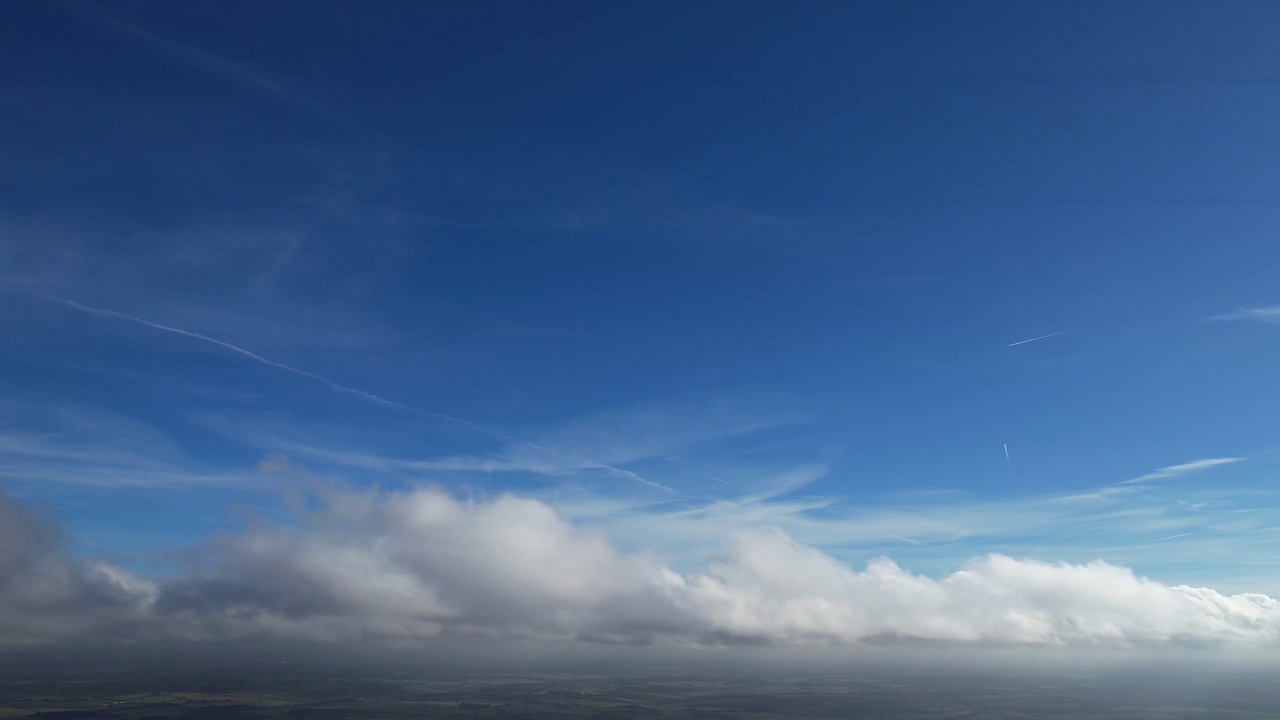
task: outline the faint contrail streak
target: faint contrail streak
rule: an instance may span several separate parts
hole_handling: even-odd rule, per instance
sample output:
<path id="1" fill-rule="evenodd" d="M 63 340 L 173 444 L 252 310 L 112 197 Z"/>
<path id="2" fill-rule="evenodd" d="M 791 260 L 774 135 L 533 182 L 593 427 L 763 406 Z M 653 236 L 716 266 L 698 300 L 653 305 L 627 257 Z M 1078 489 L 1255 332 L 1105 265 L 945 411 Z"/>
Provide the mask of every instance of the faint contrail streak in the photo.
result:
<path id="1" fill-rule="evenodd" d="M 1028 339 L 1008 344 L 1008 347 L 1012 347 L 1036 341 L 1060 335 L 1072 331 L 1068 329 L 1033 338 Z"/>
<path id="2" fill-rule="evenodd" d="M 1011 462 L 1011 458 L 1007 444 L 1008 443 L 1003 443 L 1004 452 L 1005 454 L 1007 463 L 1012 480 L 1016 483 L 1016 476 Z"/>
<path id="3" fill-rule="evenodd" d="M 110 12 L 89 3 L 75 7 L 81 16 L 104 25 L 168 56 L 212 75 L 238 83 L 260 94 L 295 106 L 326 122 L 332 123 L 359 138 L 365 136 L 362 131 L 322 104 L 303 95 L 255 70 L 227 59 L 189 43 L 172 40 L 120 19 Z"/>
<path id="4" fill-rule="evenodd" d="M 571 455 L 559 450 L 505 434 L 464 419 L 393 401 L 371 393 L 339 384 L 320 375 L 266 358 L 249 350 L 210 336 L 151 321 L 112 310 L 93 307 L 67 299 L 31 291 L 25 291 L 30 295 L 52 302 L 58 303 L 97 316 L 121 319 L 154 329 L 180 335 L 212 344 L 251 359 L 265 365 L 313 380 L 334 391 L 357 396 L 381 405 L 451 422 L 511 443 L 558 455 L 563 458 L 588 467 L 601 470 L 673 493 L 673 489 L 645 478 L 633 472 L 588 459 Z"/>

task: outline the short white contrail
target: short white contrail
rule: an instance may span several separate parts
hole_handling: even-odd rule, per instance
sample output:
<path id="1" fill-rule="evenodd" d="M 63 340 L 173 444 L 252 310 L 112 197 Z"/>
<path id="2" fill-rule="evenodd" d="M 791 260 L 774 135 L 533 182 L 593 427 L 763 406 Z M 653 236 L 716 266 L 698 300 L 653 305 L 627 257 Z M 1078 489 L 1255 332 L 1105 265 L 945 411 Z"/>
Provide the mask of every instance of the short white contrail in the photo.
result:
<path id="1" fill-rule="evenodd" d="M 1183 533 L 1161 537 L 1155 539 L 1149 542 L 1159 542 L 1191 536 L 1196 533 L 1187 532 L 1189 533 Z"/>
<path id="2" fill-rule="evenodd" d="M 1041 336 L 1020 341 L 1008 344 L 1008 347 L 1012 347 L 1040 340 L 1063 334 L 1071 331 L 1071 329 L 1060 331 Z"/>
<path id="3" fill-rule="evenodd" d="M 554 454 L 579 464 L 633 480 L 669 492 L 676 492 L 667 486 L 647 479 L 633 472 L 588 459 L 571 455 L 559 450 L 505 434 L 464 419 L 390 400 L 372 393 L 342 385 L 317 374 L 266 358 L 256 353 L 228 342 L 206 335 L 155 322 L 113 310 L 93 307 L 67 299 L 28 290 L 27 294 L 90 314 L 124 320 L 162 331 L 180 335 L 212 344 L 251 359 L 265 365 L 313 380 L 334 391 L 357 396 L 381 405 L 451 422 L 511 443 Z"/>
<path id="4" fill-rule="evenodd" d="M 1016 483 L 1016 478 L 1011 461 L 1011 458 L 1007 443 L 1003 443 L 1004 452 L 1006 456 L 1007 463 L 1012 480 Z"/>

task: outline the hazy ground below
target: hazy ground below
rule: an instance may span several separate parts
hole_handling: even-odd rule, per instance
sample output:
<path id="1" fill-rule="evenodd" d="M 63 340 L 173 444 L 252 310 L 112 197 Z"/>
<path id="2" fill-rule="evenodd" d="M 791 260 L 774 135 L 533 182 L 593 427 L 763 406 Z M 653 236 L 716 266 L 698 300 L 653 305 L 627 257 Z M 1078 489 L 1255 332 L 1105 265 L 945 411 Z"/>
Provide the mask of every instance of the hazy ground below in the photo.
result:
<path id="1" fill-rule="evenodd" d="M 1154 665 L 1099 669 L 967 669 L 956 665 L 913 668 L 863 662 L 840 668 L 798 668 L 794 663 L 738 665 L 724 668 L 644 665 L 544 670 L 499 662 L 487 669 L 438 655 L 419 663 L 379 661 L 333 650 L 302 655 L 296 652 L 174 657 L 166 654 L 6 655 L 0 658 L 0 717 L 152 719 L 245 718 L 899 718 L 905 720 L 1058 718 L 1251 719 L 1280 717 L 1280 690 L 1271 671 L 1184 667 L 1175 672 Z"/>

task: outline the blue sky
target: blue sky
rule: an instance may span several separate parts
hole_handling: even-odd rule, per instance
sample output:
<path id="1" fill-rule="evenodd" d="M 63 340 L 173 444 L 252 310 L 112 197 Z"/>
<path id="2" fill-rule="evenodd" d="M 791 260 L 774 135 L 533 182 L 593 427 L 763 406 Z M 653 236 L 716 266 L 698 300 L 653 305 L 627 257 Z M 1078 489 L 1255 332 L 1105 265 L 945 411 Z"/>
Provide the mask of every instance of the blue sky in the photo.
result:
<path id="1" fill-rule="evenodd" d="M 178 550 L 262 516 L 286 522 L 298 486 L 333 482 L 392 491 L 435 482 L 458 498 L 533 497 L 627 551 L 650 551 L 678 569 L 701 566 L 738 530 L 773 526 L 856 567 L 885 554 L 909 570 L 937 576 L 991 551 L 1040 561 L 1110 561 L 1163 581 L 1278 594 L 1280 368 L 1280 143 L 1280 83 L 1274 37 L 1280 6 L 1263 2 L 734 3 L 309 3 L 305 14 L 286 4 L 16 3 L 6 8 L 0 134 L 0 490 L 58 517 L 76 554 L 106 557 L 150 575 L 179 572 Z"/>

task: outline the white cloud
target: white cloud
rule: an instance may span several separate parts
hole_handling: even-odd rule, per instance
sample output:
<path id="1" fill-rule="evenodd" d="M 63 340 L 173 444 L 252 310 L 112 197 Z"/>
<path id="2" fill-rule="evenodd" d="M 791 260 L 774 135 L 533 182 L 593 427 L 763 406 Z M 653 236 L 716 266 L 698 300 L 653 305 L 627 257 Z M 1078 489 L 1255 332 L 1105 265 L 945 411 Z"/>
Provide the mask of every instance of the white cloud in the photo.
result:
<path id="1" fill-rule="evenodd" d="M 397 494 L 338 494 L 305 532 L 277 529 L 241 534 L 210 547 L 222 572 L 169 587 L 160 601 L 168 612 L 184 612 L 211 631 L 304 633 L 323 627 L 322 635 L 438 634 L 459 632 L 567 636 L 625 641 L 816 642 L 852 643 L 886 637 L 945 642 L 1060 644 L 1130 644 L 1178 641 L 1274 641 L 1280 628 L 1280 603 L 1261 595 L 1226 596 L 1209 589 L 1166 586 L 1107 563 L 1053 564 L 994 555 L 974 559 L 941 580 L 910 573 L 886 559 L 876 559 L 861 572 L 776 530 L 762 529 L 737 533 L 727 556 L 702 570 L 680 575 L 645 554 L 622 554 L 597 533 L 576 528 L 543 503 L 507 495 L 485 503 L 461 503 L 440 490 L 426 489 Z"/>
<path id="2" fill-rule="evenodd" d="M 1271 306 L 1269 307 L 1241 308 L 1231 312 L 1218 315 L 1213 317 L 1214 320 L 1244 321 L 1252 321 L 1270 323 L 1280 323 L 1280 306 Z"/>
<path id="3" fill-rule="evenodd" d="M 781 533 L 763 533 L 741 539 L 732 557 L 692 579 L 690 598 L 704 621 L 734 637 L 762 637 L 774 641 L 817 639 L 850 642 L 885 637 L 955 642 L 1058 644 L 1130 644 L 1176 641 L 1276 640 L 1280 624 L 1280 602 L 1262 595 L 1225 596 L 1207 588 L 1171 587 L 1137 576 L 1129 569 L 1098 562 L 1081 565 L 1055 564 L 991 555 L 970 560 L 962 569 L 939 580 L 911 574 L 887 559 L 874 560 L 859 573 L 814 549 L 800 545 Z"/>
<path id="4" fill-rule="evenodd" d="M 1280 602 L 1262 594 L 1225 595 L 1212 589 L 1165 585 L 1109 563 L 1049 563 L 994 554 L 977 557 L 940 579 L 913 573 L 882 557 L 859 570 L 770 527 L 737 532 L 722 557 L 698 570 L 680 574 L 646 553 L 621 553 L 600 532 L 575 526 L 543 502 L 506 495 L 484 502 L 463 502 L 436 488 L 397 493 L 328 491 L 320 509 L 288 525 L 263 525 L 208 540 L 189 575 L 157 585 L 104 563 L 81 563 L 58 551 L 54 532 L 7 498 L 1 503 L 0 642 L 54 634 L 63 626 L 82 634 L 220 639 L 244 637 L 342 641 L 414 641 L 446 636 L 562 638 L 627 643 L 847 644 L 909 640 L 926 642 L 1030 645 L 1271 644 L 1280 639 Z"/>

